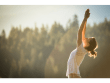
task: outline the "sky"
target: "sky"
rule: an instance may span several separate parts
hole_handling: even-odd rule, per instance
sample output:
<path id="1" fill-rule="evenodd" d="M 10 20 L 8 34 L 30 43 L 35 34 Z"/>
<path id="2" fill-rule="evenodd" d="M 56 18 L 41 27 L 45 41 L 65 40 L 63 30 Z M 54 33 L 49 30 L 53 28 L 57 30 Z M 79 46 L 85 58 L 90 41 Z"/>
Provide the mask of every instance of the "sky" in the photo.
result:
<path id="1" fill-rule="evenodd" d="M 97 23 L 103 22 L 105 17 L 109 20 L 110 20 L 110 5 L 0 5 L 0 34 L 4 28 L 5 31 L 7 36 L 8 36 L 11 29 L 11 26 L 18 27 L 21 25 L 22 30 L 27 27 L 33 28 L 34 30 L 35 26 L 35 22 L 36 24 L 36 26 L 40 29 L 43 23 L 45 27 L 47 24 L 49 28 L 50 29 L 52 25 L 55 21 L 58 23 L 59 23 L 65 28 L 67 23 L 69 19 L 73 20 L 73 16 L 76 14 L 78 16 L 79 24 L 80 25 L 84 17 L 85 10 L 89 8 L 90 10 L 90 19 L 89 17 L 87 24 L 88 22 L 91 26 L 95 23 L 99 24 Z"/>

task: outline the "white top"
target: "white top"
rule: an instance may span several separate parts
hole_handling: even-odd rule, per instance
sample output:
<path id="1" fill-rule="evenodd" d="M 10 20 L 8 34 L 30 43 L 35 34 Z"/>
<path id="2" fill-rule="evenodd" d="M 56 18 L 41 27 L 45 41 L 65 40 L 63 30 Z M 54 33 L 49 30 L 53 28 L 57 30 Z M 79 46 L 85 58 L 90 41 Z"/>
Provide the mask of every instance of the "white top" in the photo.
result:
<path id="1" fill-rule="evenodd" d="M 85 55 L 87 52 L 83 46 L 83 42 L 81 45 L 70 53 L 70 56 L 67 63 L 67 69 L 66 76 L 67 76 L 71 73 L 80 74 L 79 69 L 79 67 L 83 60 L 85 56 Z"/>

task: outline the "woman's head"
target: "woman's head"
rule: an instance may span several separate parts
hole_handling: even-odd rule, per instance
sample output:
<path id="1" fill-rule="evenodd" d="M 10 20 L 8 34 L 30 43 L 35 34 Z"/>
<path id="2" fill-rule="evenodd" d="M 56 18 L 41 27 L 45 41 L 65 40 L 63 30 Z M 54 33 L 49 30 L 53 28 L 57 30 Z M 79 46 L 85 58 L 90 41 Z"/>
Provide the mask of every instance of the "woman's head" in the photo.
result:
<path id="1" fill-rule="evenodd" d="M 94 59 L 97 55 L 97 52 L 94 51 L 98 46 L 95 38 L 93 37 L 91 38 L 86 38 L 86 40 L 84 42 L 85 46 L 83 47 L 91 54 L 89 55 L 90 57 L 94 56 Z"/>

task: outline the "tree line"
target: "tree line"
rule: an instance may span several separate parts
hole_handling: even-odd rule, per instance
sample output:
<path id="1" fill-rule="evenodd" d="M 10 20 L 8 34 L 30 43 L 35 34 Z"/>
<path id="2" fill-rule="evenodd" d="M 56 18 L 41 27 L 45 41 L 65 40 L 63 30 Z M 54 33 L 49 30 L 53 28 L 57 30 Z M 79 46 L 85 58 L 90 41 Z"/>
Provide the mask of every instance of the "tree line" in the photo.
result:
<path id="1" fill-rule="evenodd" d="M 66 77 L 66 66 L 68 58 L 70 53 L 76 46 L 77 32 L 79 27 L 78 16 L 76 15 L 74 15 L 73 19 L 68 21 L 67 26 L 65 27 L 63 27 L 60 23 L 54 22 L 54 24 L 52 25 L 50 30 L 48 32 L 48 26 L 41 25 L 43 26 L 39 29 L 36 25 L 34 29 L 27 27 L 23 30 L 21 30 L 21 27 L 16 27 L 12 26 L 11 29 L 9 36 L 6 39 L 6 35 L 5 30 L 3 30 L 0 36 L 0 77 L 9 78 L 33 78 L 56 77 Z M 93 27 L 92 25 L 91 27 L 89 23 L 87 26 L 86 36 L 89 37 L 95 37 L 98 43 L 99 47 L 97 50 L 98 54 L 97 58 L 95 59 L 85 56 L 85 58 L 82 64 L 81 65 L 80 69 L 82 77 L 109 77 L 110 72 L 109 71 L 110 68 L 106 64 L 110 62 L 109 59 L 109 53 L 110 43 L 109 45 L 110 39 L 110 21 L 109 21 L 105 18 L 106 19 L 102 22 L 98 24 L 94 23 Z"/>

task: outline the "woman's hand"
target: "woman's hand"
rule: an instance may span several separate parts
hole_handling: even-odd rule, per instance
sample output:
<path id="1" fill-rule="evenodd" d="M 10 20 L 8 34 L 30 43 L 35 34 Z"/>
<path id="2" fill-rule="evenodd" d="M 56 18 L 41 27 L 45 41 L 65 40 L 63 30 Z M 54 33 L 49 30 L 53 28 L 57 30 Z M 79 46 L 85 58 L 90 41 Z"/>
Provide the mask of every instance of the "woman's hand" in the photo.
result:
<path id="1" fill-rule="evenodd" d="M 85 16 L 84 16 L 86 19 L 89 18 L 90 14 L 89 12 L 90 10 L 88 8 L 85 12 Z"/>

